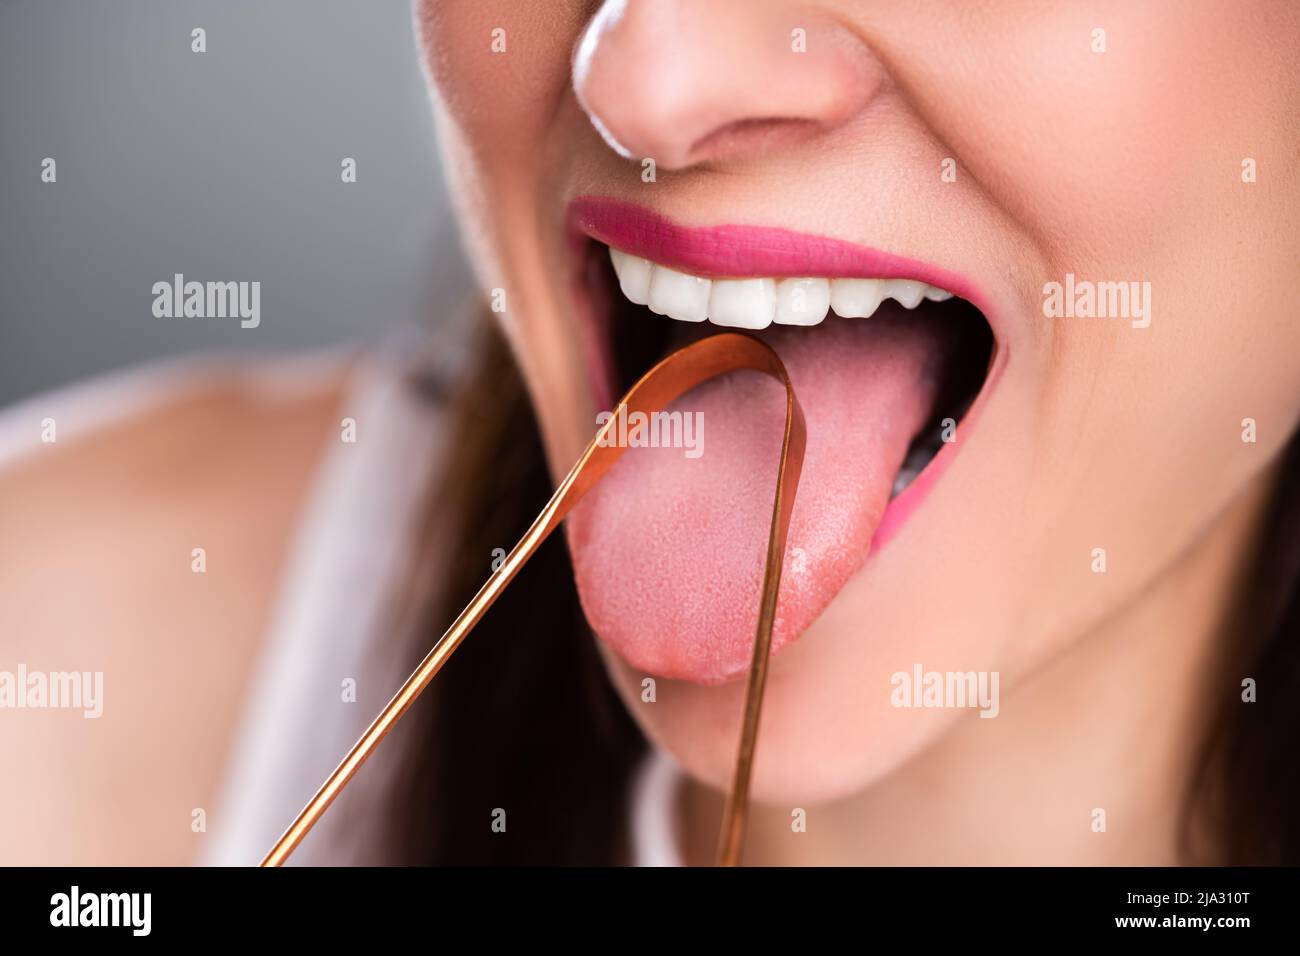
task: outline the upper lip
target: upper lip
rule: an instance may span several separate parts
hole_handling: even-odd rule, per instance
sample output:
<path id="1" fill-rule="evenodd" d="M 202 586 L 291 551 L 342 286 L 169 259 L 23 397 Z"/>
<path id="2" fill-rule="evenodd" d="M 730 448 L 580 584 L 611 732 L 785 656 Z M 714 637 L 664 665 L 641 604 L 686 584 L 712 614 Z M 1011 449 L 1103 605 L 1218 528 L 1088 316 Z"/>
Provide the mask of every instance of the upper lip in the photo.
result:
<path id="1" fill-rule="evenodd" d="M 635 204 L 607 197 L 585 196 L 574 199 L 569 208 L 569 220 L 572 232 L 588 236 L 615 248 L 686 273 L 707 277 L 784 277 L 809 276 L 833 278 L 866 277 L 915 279 L 942 288 L 978 305 L 979 293 L 970 279 L 942 267 L 839 239 L 765 226 L 729 224 L 688 227 Z"/>

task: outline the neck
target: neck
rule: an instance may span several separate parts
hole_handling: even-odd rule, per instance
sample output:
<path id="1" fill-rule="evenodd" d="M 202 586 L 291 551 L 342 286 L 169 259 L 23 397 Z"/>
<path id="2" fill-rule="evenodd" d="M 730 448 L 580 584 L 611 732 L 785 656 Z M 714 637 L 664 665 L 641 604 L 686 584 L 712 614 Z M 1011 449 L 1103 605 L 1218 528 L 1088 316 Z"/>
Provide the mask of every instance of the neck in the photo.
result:
<path id="1" fill-rule="evenodd" d="M 1182 862 L 1183 815 L 1190 773 L 1221 694 L 1208 685 L 1217 653 L 1229 631 L 1243 568 L 1248 567 L 1271 482 L 1265 474 L 1229 508 L 1182 558 L 1122 611 L 1016 687 L 1003 686 L 997 719 L 964 721 L 887 778 L 844 800 L 807 809 L 806 832 L 791 832 L 791 807 L 751 807 L 744 862 L 754 865 L 1131 865 L 1167 865 Z M 682 789 L 682 825 L 688 863 L 710 863 L 722 805 L 718 794 L 689 780 Z"/>

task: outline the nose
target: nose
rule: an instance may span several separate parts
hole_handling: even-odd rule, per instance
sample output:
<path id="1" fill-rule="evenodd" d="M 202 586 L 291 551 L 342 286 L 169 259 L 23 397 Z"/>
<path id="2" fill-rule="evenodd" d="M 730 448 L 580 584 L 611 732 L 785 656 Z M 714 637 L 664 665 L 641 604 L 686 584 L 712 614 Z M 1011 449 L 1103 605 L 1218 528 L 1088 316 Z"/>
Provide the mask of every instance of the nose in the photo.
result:
<path id="1" fill-rule="evenodd" d="M 578 42 L 573 62 L 573 80 L 576 97 L 608 144 L 626 158 L 653 158 L 658 168 L 677 169 L 698 163 L 750 156 L 829 133 L 859 113 L 880 89 L 885 73 L 882 65 L 862 40 L 834 20 L 804 6 L 763 0 L 605 0 Z"/>

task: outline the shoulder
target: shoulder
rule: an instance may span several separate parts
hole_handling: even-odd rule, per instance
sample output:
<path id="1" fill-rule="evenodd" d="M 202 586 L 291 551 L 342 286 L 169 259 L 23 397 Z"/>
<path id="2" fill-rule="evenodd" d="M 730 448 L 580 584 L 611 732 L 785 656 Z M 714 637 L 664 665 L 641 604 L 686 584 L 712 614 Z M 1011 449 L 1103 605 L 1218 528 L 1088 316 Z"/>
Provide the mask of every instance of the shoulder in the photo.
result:
<path id="1" fill-rule="evenodd" d="M 342 355 L 308 361 L 215 359 L 187 361 L 152 367 L 37 396 L 0 412 L 0 526 L 7 528 L 0 540 L 0 557 L 17 548 L 29 555 L 47 549 L 59 551 L 71 535 L 79 539 L 101 526 L 186 520 L 237 501 L 249 513 L 278 502 L 312 465 L 343 393 L 352 363 Z"/>
<path id="2" fill-rule="evenodd" d="M 0 659 L 31 672 L 72 670 L 103 673 L 104 714 L 91 722 L 80 715 L 10 711 L 0 726 L 0 738 L 27 775 L 1 800 L 0 829 L 25 819 L 34 842 L 27 846 L 21 832 L 0 832 L 1 855 L 14 862 L 87 863 L 187 862 L 191 811 L 212 801 L 221 764 L 272 605 L 281 565 L 323 451 L 338 434 L 340 407 L 358 358 L 340 353 L 308 360 L 200 360 L 145 370 L 28 399 L 0 413 Z"/>

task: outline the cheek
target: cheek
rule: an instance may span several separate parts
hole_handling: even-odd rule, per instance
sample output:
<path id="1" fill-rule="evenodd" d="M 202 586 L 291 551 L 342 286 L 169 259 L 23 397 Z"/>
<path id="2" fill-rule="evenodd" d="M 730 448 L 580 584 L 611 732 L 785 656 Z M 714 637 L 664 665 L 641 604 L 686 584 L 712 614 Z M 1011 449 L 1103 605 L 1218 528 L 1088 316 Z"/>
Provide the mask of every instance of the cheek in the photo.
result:
<path id="1" fill-rule="evenodd" d="M 960 160 L 963 169 L 1047 251 L 1078 261 L 1082 255 L 1123 249 L 1134 255 L 1148 242 L 1205 208 L 1204 190 L 1217 184 L 1238 185 L 1242 157 L 1266 155 L 1276 171 L 1293 164 L 1294 122 L 1287 137 L 1279 118 L 1296 116 L 1300 66 L 1289 43 L 1300 27 L 1300 10 L 1280 3 L 1243 17 L 1239 4 L 1208 2 L 1181 6 L 1176 17 L 1160 4 L 1097 3 L 1085 5 L 1022 3 L 1010 9 L 998 4 L 987 17 L 942 18 L 897 54 L 926 62 L 927 71 L 913 75 L 905 62 L 901 70 L 908 92 Z M 978 50 L 978 55 L 952 56 L 953 51 Z"/>
<path id="2" fill-rule="evenodd" d="M 567 35 L 553 25 L 540 24 L 534 5 L 504 0 L 421 0 L 416 11 L 422 50 L 435 95 L 440 143 L 449 189 L 481 288 L 512 287 L 510 236 L 532 234 L 520 225 L 529 217 L 545 129 L 554 102 L 564 95 L 568 85 Z M 557 13 L 574 4 L 554 3 Z"/>
<path id="3" fill-rule="evenodd" d="M 584 24 L 585 3 L 564 0 L 521 4 L 516 0 L 425 0 L 418 9 L 422 45 L 437 100 L 440 140 L 463 234 L 481 289 L 505 291 L 504 311 L 496 315 L 510 340 L 541 416 L 551 461 L 565 468 L 581 445 L 569 437 L 578 422 L 586 426 L 585 392 L 566 383 L 585 381 L 571 335 L 564 326 L 552 278 L 557 231 L 541 218 L 553 193 L 546 181 L 567 164 L 567 127 L 556 120 L 572 113 L 570 54 Z"/>
<path id="4" fill-rule="evenodd" d="M 419 8 L 419 25 L 424 52 L 434 86 L 447 115 L 479 162 L 525 174 L 536 162 L 538 144 L 570 82 L 570 53 L 583 24 L 582 4 L 564 0 L 550 0 L 545 4 L 520 3 L 515 0 L 423 0 Z"/>
<path id="5" fill-rule="evenodd" d="M 1207 2 L 1181 8 L 1176 18 L 1155 4 L 1046 5 L 978 36 L 983 55 L 968 62 L 953 57 L 936 81 L 957 93 L 946 105 L 932 95 L 934 118 L 981 186 L 1017 218 L 1043 255 L 1038 283 L 1025 286 L 1024 311 L 1045 347 L 1027 369 L 1023 352 L 1014 376 L 1032 390 L 1032 468 L 1043 480 L 1035 491 L 1039 523 L 1048 522 L 1074 550 L 1099 537 L 1124 543 L 1150 574 L 1220 510 L 1287 438 L 1300 412 L 1300 331 L 1289 314 L 1299 243 L 1293 217 L 1300 204 L 1300 180 L 1283 172 L 1293 166 L 1299 84 L 1293 46 L 1300 8 L 1266 5 L 1247 18 L 1236 4 Z M 1097 282 L 1150 282 L 1150 328 L 1134 329 L 1122 322 L 1044 318 L 1040 283 L 1063 281 L 1067 273 Z M 1241 177 L 1246 157 L 1273 173 L 1248 185 Z M 1242 418 L 1259 421 L 1258 446 L 1242 445 Z M 1054 592 L 1058 607 L 1073 608 L 1077 584 Z M 1051 567 L 1051 542 L 1044 542 L 1037 568 Z M 934 40 L 962 48 L 956 33 Z M 982 73 L 974 66 L 988 62 L 1008 65 Z"/>

